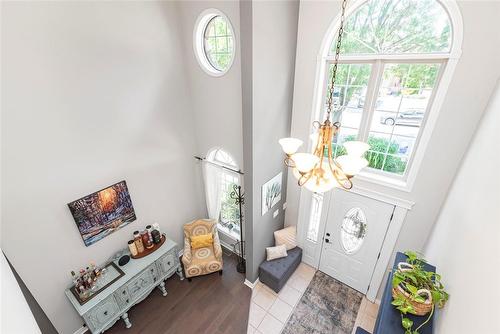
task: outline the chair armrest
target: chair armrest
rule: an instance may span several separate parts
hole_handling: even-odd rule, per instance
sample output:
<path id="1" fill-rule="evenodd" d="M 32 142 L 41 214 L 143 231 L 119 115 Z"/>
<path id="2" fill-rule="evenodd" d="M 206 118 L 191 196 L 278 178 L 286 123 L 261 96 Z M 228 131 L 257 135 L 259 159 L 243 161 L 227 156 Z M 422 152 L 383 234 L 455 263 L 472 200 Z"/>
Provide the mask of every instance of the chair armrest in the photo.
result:
<path id="1" fill-rule="evenodd" d="M 182 261 L 185 267 L 189 266 L 190 262 L 191 264 L 192 258 L 191 247 L 189 238 L 184 237 L 184 250 L 183 252 Z"/>
<path id="2" fill-rule="evenodd" d="M 214 255 L 218 261 L 222 262 L 222 250 L 218 234 L 217 230 L 215 230 L 214 235 L 214 244 L 213 249 L 214 247 Z"/>

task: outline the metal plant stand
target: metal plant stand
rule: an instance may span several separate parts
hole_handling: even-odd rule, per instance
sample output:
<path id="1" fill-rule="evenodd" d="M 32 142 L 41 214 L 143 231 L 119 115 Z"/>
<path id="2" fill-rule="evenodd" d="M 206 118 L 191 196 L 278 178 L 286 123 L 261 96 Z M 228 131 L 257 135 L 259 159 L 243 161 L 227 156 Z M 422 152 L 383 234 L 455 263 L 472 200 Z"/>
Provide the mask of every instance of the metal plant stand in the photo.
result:
<path id="1" fill-rule="evenodd" d="M 238 204 L 239 208 L 239 212 L 240 234 L 240 241 L 235 244 L 235 249 L 239 248 L 239 254 L 237 267 L 237 271 L 241 273 L 246 273 L 245 252 L 245 243 L 243 239 L 243 215 L 242 206 L 244 203 L 244 194 L 241 193 L 241 186 L 237 185 L 233 185 L 233 190 L 230 194 L 231 199 L 235 199 L 235 204 Z"/>

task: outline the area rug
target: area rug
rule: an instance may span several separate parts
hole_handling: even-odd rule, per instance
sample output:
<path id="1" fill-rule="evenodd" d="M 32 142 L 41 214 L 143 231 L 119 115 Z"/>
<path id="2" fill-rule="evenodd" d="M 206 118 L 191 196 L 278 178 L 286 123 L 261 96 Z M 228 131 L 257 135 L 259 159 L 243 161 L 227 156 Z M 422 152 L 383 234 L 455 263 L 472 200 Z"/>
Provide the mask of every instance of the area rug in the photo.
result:
<path id="1" fill-rule="evenodd" d="M 353 329 L 357 314 L 363 295 L 357 291 L 321 272 L 317 271 L 311 282 L 298 303 L 283 330 L 281 334 L 301 334 L 305 333 L 326 334 L 351 334 Z"/>

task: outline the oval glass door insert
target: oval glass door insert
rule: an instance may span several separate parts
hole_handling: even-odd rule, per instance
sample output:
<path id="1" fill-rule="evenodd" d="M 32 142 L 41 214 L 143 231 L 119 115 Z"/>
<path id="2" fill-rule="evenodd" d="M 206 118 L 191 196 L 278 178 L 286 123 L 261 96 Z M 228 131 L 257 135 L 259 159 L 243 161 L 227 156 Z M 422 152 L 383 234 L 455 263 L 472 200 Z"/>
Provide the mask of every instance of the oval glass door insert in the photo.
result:
<path id="1" fill-rule="evenodd" d="M 361 208 L 354 207 L 350 209 L 346 214 L 342 222 L 340 234 L 341 244 L 344 250 L 348 254 L 352 254 L 359 250 L 363 242 L 366 235 L 367 228 L 367 224 L 366 217 L 364 213 Z"/>

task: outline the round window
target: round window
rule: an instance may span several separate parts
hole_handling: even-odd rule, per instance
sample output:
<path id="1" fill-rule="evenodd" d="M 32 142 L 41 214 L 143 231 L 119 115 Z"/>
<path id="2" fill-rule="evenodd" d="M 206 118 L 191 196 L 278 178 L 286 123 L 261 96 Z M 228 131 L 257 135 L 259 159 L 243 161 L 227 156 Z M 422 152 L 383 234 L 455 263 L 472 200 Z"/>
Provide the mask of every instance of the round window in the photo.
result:
<path id="1" fill-rule="evenodd" d="M 194 32 L 194 48 L 197 59 L 203 70 L 209 74 L 215 76 L 220 76 L 226 73 L 233 63 L 235 52 L 235 41 L 233 29 L 227 17 L 220 11 L 213 9 L 205 10 L 199 17 Z"/>
<path id="2" fill-rule="evenodd" d="M 359 208 L 351 208 L 346 214 L 343 220 L 341 227 L 341 243 L 344 250 L 347 254 L 351 254 L 357 252 L 360 248 L 365 238 L 367 229 L 367 224 L 366 217 L 363 211 Z"/>

